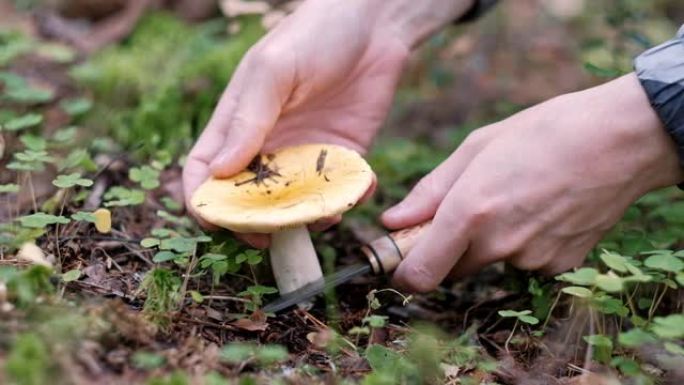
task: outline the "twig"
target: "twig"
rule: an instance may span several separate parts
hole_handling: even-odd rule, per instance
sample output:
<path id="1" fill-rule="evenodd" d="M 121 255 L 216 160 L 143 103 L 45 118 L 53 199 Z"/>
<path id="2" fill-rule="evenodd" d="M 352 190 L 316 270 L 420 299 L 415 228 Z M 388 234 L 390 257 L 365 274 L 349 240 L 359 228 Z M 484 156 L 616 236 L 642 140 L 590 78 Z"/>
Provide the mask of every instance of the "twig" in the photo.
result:
<path id="1" fill-rule="evenodd" d="M 222 300 L 227 301 L 231 301 L 244 303 L 248 303 L 252 302 L 244 298 L 230 296 L 218 295 L 206 295 L 208 296 L 203 296 L 204 299 L 221 301 Z"/>

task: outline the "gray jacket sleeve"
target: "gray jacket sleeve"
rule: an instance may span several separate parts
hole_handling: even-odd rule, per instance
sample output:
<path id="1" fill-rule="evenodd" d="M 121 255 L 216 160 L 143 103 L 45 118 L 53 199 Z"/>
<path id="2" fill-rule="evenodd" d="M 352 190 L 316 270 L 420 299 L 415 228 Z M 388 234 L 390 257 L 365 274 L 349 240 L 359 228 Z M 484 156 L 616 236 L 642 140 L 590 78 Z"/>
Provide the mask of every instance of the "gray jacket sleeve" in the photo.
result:
<path id="1" fill-rule="evenodd" d="M 680 161 L 684 167 L 684 24 L 675 38 L 648 50 L 637 57 L 634 62 L 636 73 L 653 107 L 659 116 L 668 132 L 672 137 L 677 145 Z"/>

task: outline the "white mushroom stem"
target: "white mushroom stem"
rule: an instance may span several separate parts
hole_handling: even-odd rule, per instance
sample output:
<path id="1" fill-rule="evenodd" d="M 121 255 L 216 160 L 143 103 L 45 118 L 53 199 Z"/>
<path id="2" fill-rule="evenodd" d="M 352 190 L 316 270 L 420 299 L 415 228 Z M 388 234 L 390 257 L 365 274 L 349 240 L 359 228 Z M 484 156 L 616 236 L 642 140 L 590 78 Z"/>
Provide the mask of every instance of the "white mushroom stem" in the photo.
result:
<path id="1" fill-rule="evenodd" d="M 280 294 L 287 294 L 323 277 L 322 270 L 310 237 L 307 227 L 304 225 L 295 228 L 284 230 L 271 234 L 271 239 L 270 254 L 272 267 L 275 278 Z"/>

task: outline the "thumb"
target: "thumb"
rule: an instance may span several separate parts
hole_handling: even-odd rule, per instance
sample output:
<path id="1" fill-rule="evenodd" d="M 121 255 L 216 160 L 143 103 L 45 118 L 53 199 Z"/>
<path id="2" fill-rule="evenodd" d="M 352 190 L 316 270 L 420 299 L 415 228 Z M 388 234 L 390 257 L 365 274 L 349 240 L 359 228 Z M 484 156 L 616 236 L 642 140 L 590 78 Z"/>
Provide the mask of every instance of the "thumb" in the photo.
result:
<path id="1" fill-rule="evenodd" d="M 432 223 L 399 265 L 393 276 L 393 283 L 400 288 L 415 292 L 428 292 L 434 290 L 448 274 L 468 248 L 469 244 L 469 230 L 470 224 L 464 202 L 458 199 L 458 190 L 452 189 L 435 215 Z"/>
<path id="2" fill-rule="evenodd" d="M 228 120 L 228 128 L 222 148 L 218 154 L 211 162 L 209 167 L 213 176 L 221 178 L 229 177 L 245 169 L 253 158 L 259 153 L 265 141 L 266 137 L 278 120 L 282 107 L 282 101 L 286 99 L 289 89 L 286 84 L 278 81 L 279 77 L 274 66 L 262 66 L 260 70 L 247 76 L 245 84 L 237 98 L 237 104 Z"/>
<path id="3" fill-rule="evenodd" d="M 433 217 L 439 205 L 453 185 L 479 150 L 475 151 L 469 144 L 465 143 L 441 164 L 417 183 L 410 192 L 401 202 L 385 211 L 381 218 L 384 225 L 392 229 L 404 228 L 421 223 Z"/>

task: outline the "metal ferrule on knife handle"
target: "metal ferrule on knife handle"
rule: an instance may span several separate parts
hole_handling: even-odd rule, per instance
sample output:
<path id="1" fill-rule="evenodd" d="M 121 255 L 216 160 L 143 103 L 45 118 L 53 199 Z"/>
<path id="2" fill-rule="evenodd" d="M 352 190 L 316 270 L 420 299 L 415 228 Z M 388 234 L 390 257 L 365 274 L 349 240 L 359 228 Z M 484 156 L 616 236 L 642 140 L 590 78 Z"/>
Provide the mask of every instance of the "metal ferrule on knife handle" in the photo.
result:
<path id="1" fill-rule="evenodd" d="M 432 221 L 428 221 L 419 225 L 394 232 L 369 243 L 360 249 L 368 259 L 374 274 L 387 274 L 395 270 L 400 263 L 413 247 L 420 236 L 430 225 Z"/>

